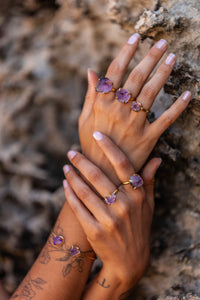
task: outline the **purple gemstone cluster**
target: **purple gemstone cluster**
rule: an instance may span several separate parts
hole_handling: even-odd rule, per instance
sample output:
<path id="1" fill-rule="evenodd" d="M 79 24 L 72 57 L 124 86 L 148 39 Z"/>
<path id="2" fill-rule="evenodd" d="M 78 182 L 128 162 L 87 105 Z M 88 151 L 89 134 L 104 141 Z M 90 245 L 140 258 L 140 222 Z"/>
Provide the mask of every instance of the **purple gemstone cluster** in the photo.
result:
<path id="1" fill-rule="evenodd" d="M 104 198 L 106 204 L 110 205 L 113 204 L 116 200 L 116 195 L 112 194 L 106 197 L 105 196 L 105 200 Z"/>
<path id="2" fill-rule="evenodd" d="M 111 79 L 105 77 L 101 77 L 99 80 L 99 81 L 96 87 L 96 91 L 101 93 L 105 93 L 105 94 L 111 91 L 113 87 L 113 83 L 109 80 Z"/>
<path id="3" fill-rule="evenodd" d="M 75 256 L 80 254 L 80 248 L 77 246 L 71 246 L 69 250 L 71 254 L 71 256 Z"/>
<path id="4" fill-rule="evenodd" d="M 134 174 L 129 177 L 129 182 L 131 186 L 135 189 L 136 189 L 142 186 L 144 182 L 143 181 L 143 180 L 140 175 L 136 174 Z"/>
<path id="5" fill-rule="evenodd" d="M 133 101 L 131 106 L 132 110 L 136 112 L 140 111 L 141 107 L 141 106 L 138 102 L 134 101 Z"/>
<path id="6" fill-rule="evenodd" d="M 116 99 L 121 103 L 129 103 L 127 102 L 131 99 L 131 95 L 128 90 L 120 88 L 116 91 Z"/>
<path id="7" fill-rule="evenodd" d="M 57 235 L 53 236 L 53 244 L 56 246 L 61 246 L 64 242 L 64 237 L 60 236 L 55 236 Z"/>

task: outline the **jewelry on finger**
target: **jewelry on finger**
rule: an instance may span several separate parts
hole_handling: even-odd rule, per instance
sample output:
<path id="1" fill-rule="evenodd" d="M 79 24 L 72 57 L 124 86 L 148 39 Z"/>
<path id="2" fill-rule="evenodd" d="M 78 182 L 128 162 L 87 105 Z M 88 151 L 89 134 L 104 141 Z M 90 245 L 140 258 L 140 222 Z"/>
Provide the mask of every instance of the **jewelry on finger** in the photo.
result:
<path id="1" fill-rule="evenodd" d="M 96 258 L 96 254 L 94 257 L 87 255 L 90 253 L 94 253 L 94 251 L 93 250 L 87 251 L 81 251 L 79 246 L 75 245 L 73 245 L 69 248 L 69 252 L 72 257 L 76 257 L 78 256 L 89 259 L 89 260 L 94 261 Z"/>
<path id="2" fill-rule="evenodd" d="M 57 235 L 53 232 L 51 233 L 53 237 L 52 240 L 54 246 L 56 246 L 61 247 L 64 243 L 64 237 L 60 235 Z"/>
<path id="3" fill-rule="evenodd" d="M 116 95 L 115 99 L 119 101 L 120 103 L 124 103 L 125 104 L 129 102 L 129 101 L 133 101 L 135 99 L 131 96 L 133 95 L 126 89 L 120 88 L 116 90 Z"/>
<path id="4" fill-rule="evenodd" d="M 98 83 L 96 87 L 96 92 L 102 93 L 104 94 L 108 94 L 110 92 L 115 92 L 116 90 L 117 89 L 113 88 L 113 84 L 111 80 L 109 78 L 105 77 L 101 77 L 101 79 L 100 77 Z"/>
<path id="5" fill-rule="evenodd" d="M 132 110 L 136 112 L 143 111 L 146 113 L 150 112 L 148 111 L 150 110 L 145 109 L 144 108 L 140 102 L 134 101 L 133 101 L 131 105 Z"/>
<path id="6" fill-rule="evenodd" d="M 129 181 L 121 183 L 124 185 L 130 184 L 133 189 L 136 189 L 142 186 L 144 182 L 141 176 L 137 174 L 134 174 L 129 177 Z"/>
<path id="7" fill-rule="evenodd" d="M 119 191 L 119 190 L 117 187 L 114 192 L 104 198 L 105 203 L 109 205 L 113 204 L 116 200 L 116 196 Z"/>

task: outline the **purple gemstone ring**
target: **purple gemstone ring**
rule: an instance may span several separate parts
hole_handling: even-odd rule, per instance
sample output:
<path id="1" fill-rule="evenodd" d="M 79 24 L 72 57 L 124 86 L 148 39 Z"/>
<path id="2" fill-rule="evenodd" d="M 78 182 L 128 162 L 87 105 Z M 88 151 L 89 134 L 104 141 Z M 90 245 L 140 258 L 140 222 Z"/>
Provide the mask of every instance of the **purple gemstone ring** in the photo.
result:
<path id="1" fill-rule="evenodd" d="M 86 252 L 81 251 L 79 246 L 75 245 L 73 245 L 69 248 L 69 252 L 72 257 L 74 257 L 79 256 L 84 257 L 92 261 L 94 261 L 96 259 L 96 255 L 93 257 L 88 255 L 88 254 L 93 253 L 95 252 L 93 250 L 85 251 Z"/>
<path id="2" fill-rule="evenodd" d="M 140 102 L 134 101 L 133 101 L 131 105 L 132 110 L 136 112 L 143 111 L 146 113 L 147 113 L 150 111 L 145 109 L 144 108 Z"/>
<path id="3" fill-rule="evenodd" d="M 122 183 L 123 185 L 130 184 L 133 189 L 136 189 L 142 186 L 144 182 L 141 176 L 137 174 L 134 174 L 129 177 L 129 181 Z"/>
<path id="4" fill-rule="evenodd" d="M 119 101 L 120 103 L 124 103 L 125 104 L 134 99 L 132 96 L 132 95 L 127 89 L 119 88 L 118 90 L 117 88 L 116 95 L 115 99 Z"/>
<path id="5" fill-rule="evenodd" d="M 109 78 L 105 77 L 101 77 L 98 82 L 97 86 L 96 87 L 96 91 L 100 93 L 107 94 L 110 92 L 115 92 L 116 90 L 117 89 L 113 88 L 113 84 L 111 80 Z"/>
<path id="6" fill-rule="evenodd" d="M 53 237 L 52 241 L 54 246 L 56 246 L 61 247 L 64 243 L 64 237 L 60 235 L 56 235 L 53 231 L 52 233 Z"/>
<path id="7" fill-rule="evenodd" d="M 117 187 L 113 193 L 109 195 L 104 198 L 105 203 L 109 205 L 113 204 L 116 200 L 116 196 L 119 190 Z"/>

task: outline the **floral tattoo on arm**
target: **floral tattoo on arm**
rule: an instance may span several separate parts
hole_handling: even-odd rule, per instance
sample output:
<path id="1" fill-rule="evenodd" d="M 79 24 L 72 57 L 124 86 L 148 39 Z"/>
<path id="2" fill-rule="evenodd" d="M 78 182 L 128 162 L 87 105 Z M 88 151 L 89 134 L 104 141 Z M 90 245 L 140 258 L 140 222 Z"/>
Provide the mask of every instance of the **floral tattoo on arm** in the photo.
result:
<path id="1" fill-rule="evenodd" d="M 37 294 L 37 292 L 43 290 L 43 287 L 47 282 L 43 279 L 39 277 L 32 279 L 29 275 L 26 279 L 25 277 L 24 283 L 22 288 L 17 290 L 11 297 L 10 299 L 23 300 L 32 300 Z"/>
<path id="2" fill-rule="evenodd" d="M 48 264 L 51 260 L 51 253 L 55 253 L 56 257 L 55 260 L 57 261 L 67 263 L 62 267 L 62 271 L 63 277 L 65 277 L 74 269 L 81 273 L 82 272 L 83 272 L 84 261 L 84 257 L 89 258 L 87 255 L 94 252 L 92 250 L 81 252 L 78 246 L 72 246 L 69 248 L 66 244 L 64 239 L 63 230 L 60 225 L 59 219 L 54 228 L 54 232 L 50 237 L 47 242 L 39 257 L 39 262 L 42 264 Z"/>

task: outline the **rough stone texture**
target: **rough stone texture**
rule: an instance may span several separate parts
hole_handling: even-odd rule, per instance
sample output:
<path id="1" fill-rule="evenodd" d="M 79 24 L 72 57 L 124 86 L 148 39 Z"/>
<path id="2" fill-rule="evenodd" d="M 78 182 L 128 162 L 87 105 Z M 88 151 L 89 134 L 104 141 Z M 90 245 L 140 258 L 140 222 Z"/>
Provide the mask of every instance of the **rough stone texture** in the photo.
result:
<path id="1" fill-rule="evenodd" d="M 164 162 L 159 172 L 160 179 L 156 191 L 156 210 L 153 228 L 151 266 L 129 299 L 148 299 L 170 300 L 183 299 L 200 299 L 200 239 L 200 186 L 199 182 L 200 166 L 200 83 L 200 0 L 146 0 L 140 1 L 132 0 L 89 1 L 61 0 L 56 2 L 51 0 L 4 1 L 0 0 L 0 84 L 0 213 L 0 267 L 1 277 L 10 293 L 23 277 L 35 258 L 46 238 L 64 200 L 61 186 L 62 176 L 62 166 L 66 159 L 66 151 L 71 147 L 78 148 L 77 123 L 86 88 L 86 68 L 90 67 L 103 75 L 109 63 L 129 35 L 136 31 L 142 35 L 143 43 L 136 55 L 134 63 L 138 62 L 153 42 L 163 37 L 169 41 L 169 52 L 176 52 L 177 62 L 173 72 L 153 108 L 155 117 L 159 116 L 185 88 L 192 90 L 194 99 L 187 110 L 161 139 L 156 151 L 161 151 Z"/>

